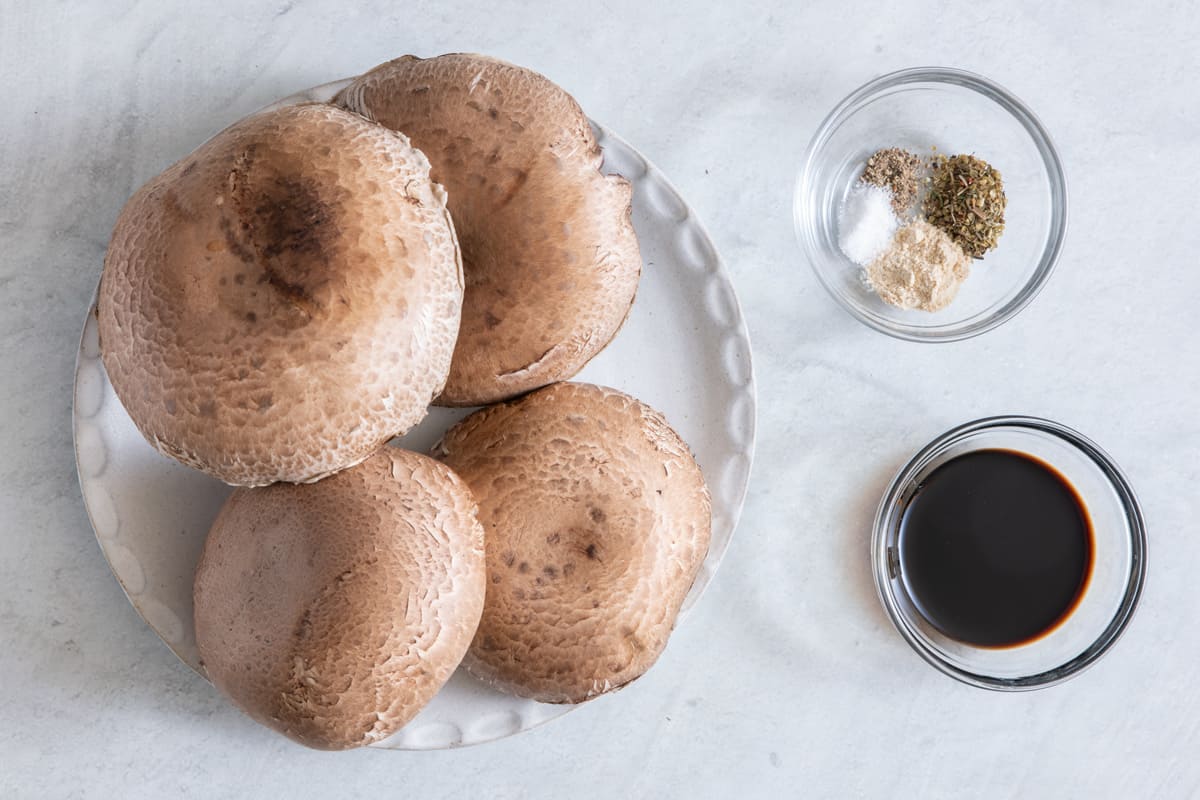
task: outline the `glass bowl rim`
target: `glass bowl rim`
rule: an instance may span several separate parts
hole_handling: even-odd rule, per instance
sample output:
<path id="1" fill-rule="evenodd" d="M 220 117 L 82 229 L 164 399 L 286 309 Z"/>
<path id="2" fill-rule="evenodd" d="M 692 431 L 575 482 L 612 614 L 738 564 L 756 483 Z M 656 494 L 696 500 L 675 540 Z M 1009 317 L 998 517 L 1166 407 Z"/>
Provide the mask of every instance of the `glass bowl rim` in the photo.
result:
<path id="1" fill-rule="evenodd" d="M 1130 483 L 1113 459 L 1097 445 L 1078 431 L 1044 418 L 1016 415 L 1004 415 L 981 418 L 955 427 L 934 438 L 903 465 L 892 479 L 882 497 L 874 518 L 871 543 L 872 571 L 878 598 L 893 625 L 912 648 L 926 661 L 944 674 L 975 687 L 999 691 L 1024 691 L 1049 687 L 1063 682 L 1083 672 L 1108 651 L 1124 633 L 1139 603 L 1145 585 L 1147 562 L 1147 536 L 1142 510 Z M 1018 428 L 1054 437 L 1073 447 L 1097 466 L 1117 496 L 1129 526 L 1131 566 L 1120 606 L 1101 634 L 1078 655 L 1061 665 L 1037 674 L 1015 678 L 1000 678 L 966 670 L 947 661 L 914 630 L 898 607 L 889 572 L 886 542 L 888 524 L 899 501 L 918 473 L 930 460 L 969 436 L 1002 428 Z"/>
<path id="2" fill-rule="evenodd" d="M 1069 201 L 1065 171 L 1058 151 L 1050 135 L 1034 112 L 1013 94 L 997 83 L 979 74 L 958 68 L 927 66 L 903 69 L 885 74 L 863 84 L 838 103 L 819 125 L 808 145 L 795 183 L 792 212 L 794 232 L 820 284 L 839 306 L 868 327 L 902 340 L 925 343 L 952 342 L 975 337 L 996 328 L 1016 315 L 1038 295 L 1052 273 L 1064 249 L 1069 213 Z M 1051 193 L 1051 224 L 1047 242 L 1036 269 L 1017 294 L 999 309 L 966 326 L 953 323 L 933 328 L 904 324 L 863 312 L 841 297 L 818 267 L 818 249 L 802 221 L 806 192 L 819 153 L 837 126 L 866 99 L 884 90 L 913 83 L 939 83 L 969 89 L 993 101 L 1016 119 L 1026 131 L 1041 156 Z"/>

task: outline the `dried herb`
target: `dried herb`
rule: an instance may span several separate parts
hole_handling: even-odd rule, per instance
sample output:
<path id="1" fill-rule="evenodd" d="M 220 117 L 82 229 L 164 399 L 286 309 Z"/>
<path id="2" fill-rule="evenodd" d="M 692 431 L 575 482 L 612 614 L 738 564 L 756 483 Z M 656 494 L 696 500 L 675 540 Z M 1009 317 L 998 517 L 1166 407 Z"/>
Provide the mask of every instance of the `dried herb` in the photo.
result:
<path id="1" fill-rule="evenodd" d="M 899 148 L 888 148 L 876 152 L 867 161 L 861 177 L 864 182 L 872 184 L 888 189 L 892 195 L 891 208 L 899 218 L 905 216 L 913 204 L 918 190 L 918 177 L 921 167 L 921 160 L 919 156 Z"/>
<path id="2" fill-rule="evenodd" d="M 1006 199 L 1000 172 L 986 162 L 971 155 L 956 155 L 944 160 L 934 160 L 931 165 L 934 174 L 927 179 L 929 186 L 923 208 L 925 218 L 931 223 L 941 228 L 973 258 L 980 258 L 995 246 L 1004 230 Z"/>

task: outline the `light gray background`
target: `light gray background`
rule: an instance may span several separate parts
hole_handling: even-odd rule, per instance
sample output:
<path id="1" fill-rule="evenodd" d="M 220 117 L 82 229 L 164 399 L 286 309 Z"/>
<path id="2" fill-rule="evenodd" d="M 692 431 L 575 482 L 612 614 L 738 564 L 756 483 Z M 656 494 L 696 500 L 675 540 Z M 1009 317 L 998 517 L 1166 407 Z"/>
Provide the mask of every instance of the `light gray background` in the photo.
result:
<path id="1" fill-rule="evenodd" d="M 1184 797 L 1200 791 L 1200 714 L 1196 510 L 1200 447 L 1197 298 L 1200 294 L 1198 9 L 1194 2 L 994 3 L 655 3 L 269 2 L 244 11 L 241 3 L 68 3 L 0 1 L 0 300 L 0 796 L 259 796 L 566 797 L 995 796 Z M 78 334 L 116 213 L 138 185 L 226 124 L 274 99 L 409 52 L 427 56 L 446 51 L 482 51 L 541 70 L 658 164 L 708 225 L 740 292 L 754 345 L 761 404 L 758 453 L 745 514 L 720 574 L 659 663 L 644 679 L 539 730 L 481 748 L 437 753 L 312 753 L 253 724 L 174 658 L 129 606 L 94 542 L 77 489 L 70 432 L 70 387 Z M 1091 671 L 1067 685 L 1034 694 L 997 695 L 962 686 L 926 667 L 891 628 L 872 593 L 866 550 L 873 507 L 889 476 L 913 451 L 947 426 L 1004 411 L 1049 416 L 1091 435 L 1123 465 L 1140 494 L 1150 528 L 1151 564 L 1146 598 L 1125 639 Z M 965 67 L 997 79 L 1037 110 L 1062 150 L 1073 200 L 1068 244 L 1057 272 L 1032 306 L 1003 328 L 962 344 L 920 345 L 893 341 L 860 325 L 837 308 L 812 277 L 791 235 L 791 184 L 803 148 L 821 118 L 851 89 L 882 72 L 923 63 Z"/>

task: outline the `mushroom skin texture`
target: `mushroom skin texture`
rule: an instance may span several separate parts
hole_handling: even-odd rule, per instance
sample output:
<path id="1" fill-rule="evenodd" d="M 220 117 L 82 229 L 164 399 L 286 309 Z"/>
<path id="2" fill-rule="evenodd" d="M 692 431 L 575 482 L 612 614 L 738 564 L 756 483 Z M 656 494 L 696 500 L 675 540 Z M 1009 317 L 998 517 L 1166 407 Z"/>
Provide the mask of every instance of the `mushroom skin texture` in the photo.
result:
<path id="1" fill-rule="evenodd" d="M 446 380 L 459 324 L 463 286 L 461 261 L 443 190 L 429 179 L 429 161 L 402 136 L 331 105 L 309 104 L 261 112 L 226 129 L 138 190 L 120 213 L 107 253 L 97 301 L 102 359 L 113 388 L 140 431 L 160 451 L 232 485 L 254 486 L 280 481 L 310 482 L 364 460 L 386 441 L 419 423 Z"/>
<path id="2" fill-rule="evenodd" d="M 536 72 L 489 57 L 470 54 L 450 54 L 428 59 L 405 56 L 379 66 L 356 79 L 335 98 L 336 103 L 406 135 L 431 159 L 433 179 L 445 186 L 462 249 L 467 284 L 460 331 L 447 384 L 436 404 L 467 407 L 495 403 L 573 376 L 609 343 L 628 316 L 643 266 L 631 217 L 632 186 L 622 176 L 601 174 L 602 155 L 585 114 L 570 94 Z"/>
<path id="3" fill-rule="evenodd" d="M 255 720 L 309 747 L 338 751 L 382 740 L 410 721 L 452 675 L 467 649 L 481 614 L 485 592 L 483 537 L 471 491 L 449 468 L 424 455 L 387 447 L 357 466 L 312 485 L 285 484 L 234 491 L 215 522 L 206 541 L 194 582 L 195 633 L 203 667 L 212 683 Z"/>
<path id="4" fill-rule="evenodd" d="M 479 410 L 449 430 L 433 452 L 472 487 L 486 539 L 487 593 L 483 616 L 464 665 L 476 677 L 503 691 L 549 703 L 578 703 L 619 688 L 643 674 L 662 653 L 682 603 L 706 555 L 711 535 L 710 498 L 702 474 L 686 445 L 657 411 L 616 390 L 578 383 L 557 383 L 512 402 Z"/>

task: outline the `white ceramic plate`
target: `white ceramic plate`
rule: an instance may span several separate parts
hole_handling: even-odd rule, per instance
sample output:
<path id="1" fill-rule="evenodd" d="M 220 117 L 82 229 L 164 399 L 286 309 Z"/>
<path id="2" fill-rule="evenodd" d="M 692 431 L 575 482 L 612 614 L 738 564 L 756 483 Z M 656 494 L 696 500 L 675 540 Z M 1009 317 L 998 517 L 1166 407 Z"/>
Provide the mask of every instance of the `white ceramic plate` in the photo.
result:
<path id="1" fill-rule="evenodd" d="M 711 548 L 682 610 L 686 614 L 711 580 L 727 548 L 743 505 L 754 444 L 756 404 L 748 336 L 735 291 L 705 230 L 663 175 L 626 142 L 595 124 L 607 171 L 622 174 L 633 184 L 633 218 L 645 266 L 632 312 L 616 338 L 576 379 L 620 388 L 660 410 L 694 451 L 713 495 Z M 85 505 L 103 552 L 134 607 L 183 662 L 200 672 L 192 624 L 192 579 L 206 533 L 231 488 L 157 453 L 140 435 L 108 383 L 99 352 L 94 302 L 85 322 L 76 368 L 74 422 L 77 465 Z M 460 671 L 411 723 L 376 747 L 415 750 L 445 748 L 485 742 L 527 730 L 571 710 L 575 706 L 543 704 L 490 690 Z M 425 421 L 397 443 L 426 453 L 444 430 L 469 410 L 433 409 Z M 274 105 L 328 100 L 349 81 L 338 81 L 287 98 Z M 669 648 L 662 668 L 670 668 Z"/>

